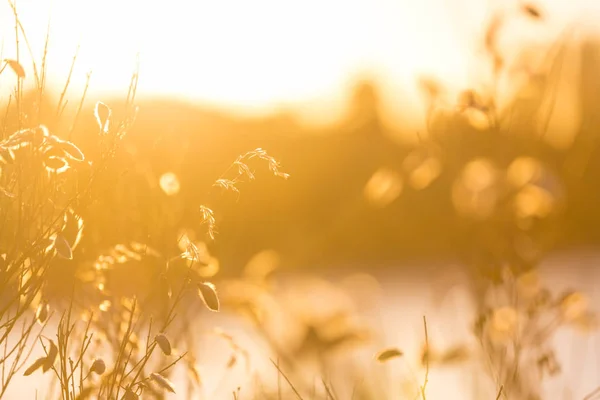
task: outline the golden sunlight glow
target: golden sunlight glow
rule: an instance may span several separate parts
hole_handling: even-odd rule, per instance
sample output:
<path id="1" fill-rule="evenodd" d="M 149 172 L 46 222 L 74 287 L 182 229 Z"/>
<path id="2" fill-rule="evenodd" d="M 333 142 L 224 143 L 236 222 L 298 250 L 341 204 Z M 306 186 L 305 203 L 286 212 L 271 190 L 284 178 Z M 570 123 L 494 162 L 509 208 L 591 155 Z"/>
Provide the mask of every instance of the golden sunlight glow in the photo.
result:
<path id="1" fill-rule="evenodd" d="M 138 53 L 141 61 L 140 93 L 171 94 L 250 112 L 270 111 L 275 107 L 294 108 L 325 119 L 341 112 L 349 83 L 358 77 L 368 74 L 386 82 L 387 96 L 411 85 L 417 73 L 425 72 L 439 75 L 452 82 L 463 81 L 465 73 L 465 56 L 454 19 L 465 12 L 470 15 L 482 7 L 465 6 L 471 0 L 460 0 L 459 7 L 450 7 L 442 0 L 409 1 L 405 0 L 354 1 L 330 0 L 279 1 L 273 0 L 245 0 L 145 2 L 140 0 L 106 0 L 100 3 L 87 0 L 56 0 L 52 1 L 22 0 L 17 4 L 35 54 L 41 57 L 50 14 L 50 44 L 49 61 L 51 77 L 63 82 L 78 44 L 80 48 L 73 77 L 74 86 L 82 88 L 87 70 L 92 72 L 91 90 L 95 93 L 125 91 Z M 14 58 L 14 25 L 9 7 L 5 3 L 0 8 L 1 36 L 9 39 L 4 44 L 4 57 Z M 410 108 L 411 104 L 396 104 L 394 108 Z"/>
<path id="2" fill-rule="evenodd" d="M 218 0 L 174 0 L 167 2 L 132 0 L 105 0 L 101 2 L 86 0 L 19 0 L 17 6 L 34 52 L 40 60 L 43 53 L 45 35 L 50 21 L 49 76 L 57 86 L 64 81 L 76 48 L 80 46 L 72 81 L 72 93 L 81 93 L 87 71 L 93 71 L 90 90 L 96 94 L 125 92 L 139 52 L 141 65 L 140 93 L 167 94 L 200 101 L 240 112 L 261 113 L 283 108 L 292 109 L 314 120 L 326 122 L 338 118 L 345 110 L 344 103 L 351 83 L 358 77 L 369 75 L 383 83 L 384 111 L 390 118 L 413 117 L 417 106 L 416 76 L 423 74 L 436 76 L 452 87 L 463 86 L 469 79 L 475 39 L 479 35 L 489 5 L 477 0 L 378 0 L 374 1 L 312 0 Z M 3 39 L 3 58 L 14 58 L 14 23 L 9 6 L 5 1 L 0 7 L 0 34 Z M 556 15 L 566 15 L 560 1 L 541 2 Z"/>

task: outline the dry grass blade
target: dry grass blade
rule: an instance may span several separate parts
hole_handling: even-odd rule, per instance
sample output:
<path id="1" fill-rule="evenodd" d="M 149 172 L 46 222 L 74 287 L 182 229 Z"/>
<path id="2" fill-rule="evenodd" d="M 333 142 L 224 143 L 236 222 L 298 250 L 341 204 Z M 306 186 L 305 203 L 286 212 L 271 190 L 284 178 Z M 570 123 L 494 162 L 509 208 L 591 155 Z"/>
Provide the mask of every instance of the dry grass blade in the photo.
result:
<path id="1" fill-rule="evenodd" d="M 426 400 L 426 388 L 428 383 L 430 363 L 430 347 L 428 338 L 428 334 L 427 321 L 425 316 L 423 316 L 424 331 L 425 337 L 425 368 L 426 366 L 424 381 L 423 385 L 421 386 L 421 390 L 422 400 Z"/>
<path id="2" fill-rule="evenodd" d="M 101 102 L 97 102 L 95 106 L 94 113 L 96 119 L 99 127 L 102 133 L 107 134 L 109 130 L 110 118 L 112 114 L 112 110 L 105 104 Z"/>
<path id="3" fill-rule="evenodd" d="M 293 391 L 297 397 L 298 399 L 303 400 L 302 396 L 300 395 L 298 391 L 292 383 L 287 376 L 281 369 L 278 364 L 279 363 L 275 363 L 271 358 L 271 362 L 275 367 L 278 371 L 281 376 L 283 376 L 286 381 Z"/>
<path id="4" fill-rule="evenodd" d="M 218 312 L 220 308 L 220 304 L 216 290 L 215 286 L 209 282 L 203 282 L 198 284 L 198 292 L 203 301 L 209 310 L 216 312 Z"/>
<path id="5" fill-rule="evenodd" d="M 36 312 L 36 320 L 41 324 L 42 324 L 47 320 L 49 313 L 49 306 L 47 303 L 43 302 L 38 305 Z"/>
<path id="6" fill-rule="evenodd" d="M 38 369 L 45 365 L 47 360 L 46 357 L 43 357 L 39 358 L 35 361 L 25 370 L 23 375 L 25 376 L 29 376 L 30 375 Z"/>
<path id="7" fill-rule="evenodd" d="M 161 333 L 156 336 L 155 339 L 156 342 L 164 354 L 168 356 L 172 353 L 171 345 L 168 339 L 165 335 Z"/>
<path id="8" fill-rule="evenodd" d="M 395 358 L 403 356 L 404 353 L 400 350 L 396 348 L 390 348 L 381 351 L 376 355 L 375 359 L 378 361 L 383 363 L 392 359 Z"/>
<path id="9" fill-rule="evenodd" d="M 50 347 L 44 363 L 42 368 L 44 373 L 45 372 L 46 372 L 53 367 L 53 366 L 58 354 L 58 348 L 55 343 L 51 340 L 50 341 Z"/>
<path id="10" fill-rule="evenodd" d="M 5 62 L 17 76 L 21 79 L 25 78 L 25 72 L 23 67 L 18 61 L 10 59 L 4 59 Z"/>
<path id="11" fill-rule="evenodd" d="M 161 387 L 166 390 L 172 393 L 175 393 L 174 387 L 171 381 L 162 375 L 158 373 L 151 373 L 150 378 L 155 382 Z"/>
<path id="12" fill-rule="evenodd" d="M 324 379 L 321 379 L 323 385 L 325 389 L 327 397 L 327 399 L 336 400 L 336 398 L 333 393 L 329 386 L 325 381 Z"/>
<path id="13" fill-rule="evenodd" d="M 496 400 L 499 400 L 502 395 L 504 387 L 505 386 L 501 386 L 498 393 L 496 397 Z"/>
<path id="14" fill-rule="evenodd" d="M 64 237 L 60 234 L 58 234 L 55 239 L 54 244 L 58 254 L 62 257 L 69 260 L 72 260 L 73 258 L 72 250 L 70 245 Z"/>

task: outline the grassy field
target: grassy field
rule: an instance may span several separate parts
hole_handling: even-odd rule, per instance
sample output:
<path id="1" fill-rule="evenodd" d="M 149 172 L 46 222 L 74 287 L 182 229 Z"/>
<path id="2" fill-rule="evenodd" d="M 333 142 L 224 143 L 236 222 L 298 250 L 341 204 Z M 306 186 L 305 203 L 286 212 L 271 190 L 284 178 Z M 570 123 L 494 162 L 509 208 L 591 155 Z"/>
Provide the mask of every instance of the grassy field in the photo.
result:
<path id="1" fill-rule="evenodd" d="M 597 343 L 598 261 L 599 139 L 593 67 L 600 48 L 596 40 L 584 41 L 579 84 L 582 121 L 571 146 L 557 148 L 546 140 L 554 110 L 555 84 L 570 37 L 561 37 L 521 85 L 514 83 L 515 96 L 501 102 L 500 84 L 518 82 L 496 41 L 506 15 L 493 15 L 486 30 L 482 55 L 491 77 L 487 85 L 452 96 L 441 83 L 425 77 L 420 84 L 427 111 L 426 129 L 413 144 L 399 144 L 389 137 L 378 112 L 377 90 L 367 82 L 357 86 L 348 119 L 317 134 L 290 118 L 252 120 L 225 115 L 170 100 L 154 101 L 136 98 L 141 66 L 137 65 L 123 96 L 96 100 L 85 88 L 75 102 L 70 88 L 71 70 L 61 92 L 50 93 L 46 79 L 48 45 L 40 55 L 31 49 L 15 3 L 9 1 L 15 20 L 15 54 L 1 55 L 0 79 L 8 88 L 0 121 L 0 398 L 125 399 L 205 398 L 211 399 L 508 399 L 512 400 L 591 399 L 600 396 Z M 520 17 L 543 22 L 542 11 L 526 3 L 519 8 Z"/>

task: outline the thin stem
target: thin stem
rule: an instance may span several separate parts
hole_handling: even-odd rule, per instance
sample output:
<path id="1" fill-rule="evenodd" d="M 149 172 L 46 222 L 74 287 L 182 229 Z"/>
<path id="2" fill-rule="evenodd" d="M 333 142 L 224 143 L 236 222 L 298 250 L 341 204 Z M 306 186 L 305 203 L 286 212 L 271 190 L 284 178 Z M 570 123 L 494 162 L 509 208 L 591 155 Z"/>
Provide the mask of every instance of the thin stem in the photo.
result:
<path id="1" fill-rule="evenodd" d="M 504 386 L 501 385 L 498 393 L 496 397 L 496 400 L 499 400 L 502 395 L 504 387 Z"/>
<path id="2" fill-rule="evenodd" d="M 303 400 L 302 396 L 300 395 L 298 391 L 286 375 L 279 366 L 277 362 L 276 364 L 271 358 L 270 360 L 271 362 L 275 367 L 278 371 L 281 376 L 283 376 L 283 377 L 291 388 L 293 392 L 294 392 L 298 399 Z"/>
<path id="3" fill-rule="evenodd" d="M 62 104 L 69 86 L 74 68 L 80 48 L 79 45 L 77 47 L 71 63 L 70 67 L 65 84 L 61 93 L 57 106 L 56 114 L 59 118 L 61 114 L 63 109 Z"/>
<path id="4" fill-rule="evenodd" d="M 429 349 L 428 331 L 426 318 L 427 317 L 423 316 L 423 320 L 425 336 L 425 350 L 426 358 L 425 356 L 426 369 L 425 373 L 424 382 L 422 386 L 421 387 L 421 395 L 423 400 L 426 400 L 426 387 L 428 383 L 429 370 L 430 348 Z"/>

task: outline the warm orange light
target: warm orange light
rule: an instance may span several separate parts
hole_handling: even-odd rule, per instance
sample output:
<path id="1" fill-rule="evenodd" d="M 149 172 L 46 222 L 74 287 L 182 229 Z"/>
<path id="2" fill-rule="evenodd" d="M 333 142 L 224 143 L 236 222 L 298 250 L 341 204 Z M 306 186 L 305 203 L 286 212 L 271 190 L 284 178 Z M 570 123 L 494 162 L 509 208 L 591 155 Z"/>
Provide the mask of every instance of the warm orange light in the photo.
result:
<path id="1" fill-rule="evenodd" d="M 88 0 L 20 0 L 16 2 L 34 52 L 40 59 L 50 14 L 49 76 L 56 84 L 64 82 L 78 43 L 80 49 L 73 77 L 73 94 L 83 87 L 86 71 L 92 70 L 91 93 L 126 91 L 138 51 L 141 62 L 140 93 L 172 94 L 248 112 L 272 111 L 276 107 L 293 108 L 313 118 L 324 120 L 336 119 L 342 111 L 349 84 L 359 75 L 367 72 L 384 82 L 384 104 L 391 118 L 412 115 L 417 107 L 415 78 L 418 74 L 427 73 L 438 76 L 452 86 L 462 86 L 468 81 L 474 40 L 486 16 L 486 2 L 467 0 L 446 1 L 442 0 L 359 0 L 355 1 L 333 0 L 173 0 L 169 1 L 115 0 L 94 1 Z M 4 57 L 14 58 L 14 23 L 9 5 L 5 2 L 0 4 L 0 37 L 4 39 Z M 0 81 L 3 94 L 8 86 Z"/>
<path id="2" fill-rule="evenodd" d="M 349 82 L 365 71 L 391 81 L 391 92 L 411 81 L 416 72 L 429 71 L 454 79 L 460 76 L 463 65 L 451 21 L 445 14 L 447 7 L 442 0 L 412 1 L 369 1 L 317 0 L 291 1 L 263 0 L 247 1 L 241 0 L 148 2 L 140 0 L 105 0 L 101 2 L 82 0 L 22 1 L 16 3 L 35 52 L 41 57 L 50 12 L 51 44 L 49 58 L 52 77 L 64 79 L 78 43 L 80 47 L 74 79 L 75 86 L 82 87 L 87 70 L 93 70 L 92 89 L 98 92 L 125 90 L 138 50 L 141 57 L 140 92 L 175 94 L 248 111 L 259 112 L 282 106 L 292 106 L 324 116 L 341 111 L 338 105 L 343 99 Z M 0 6 L 0 20 L 6 55 L 14 51 L 14 31 L 10 9 L 4 4 Z"/>

